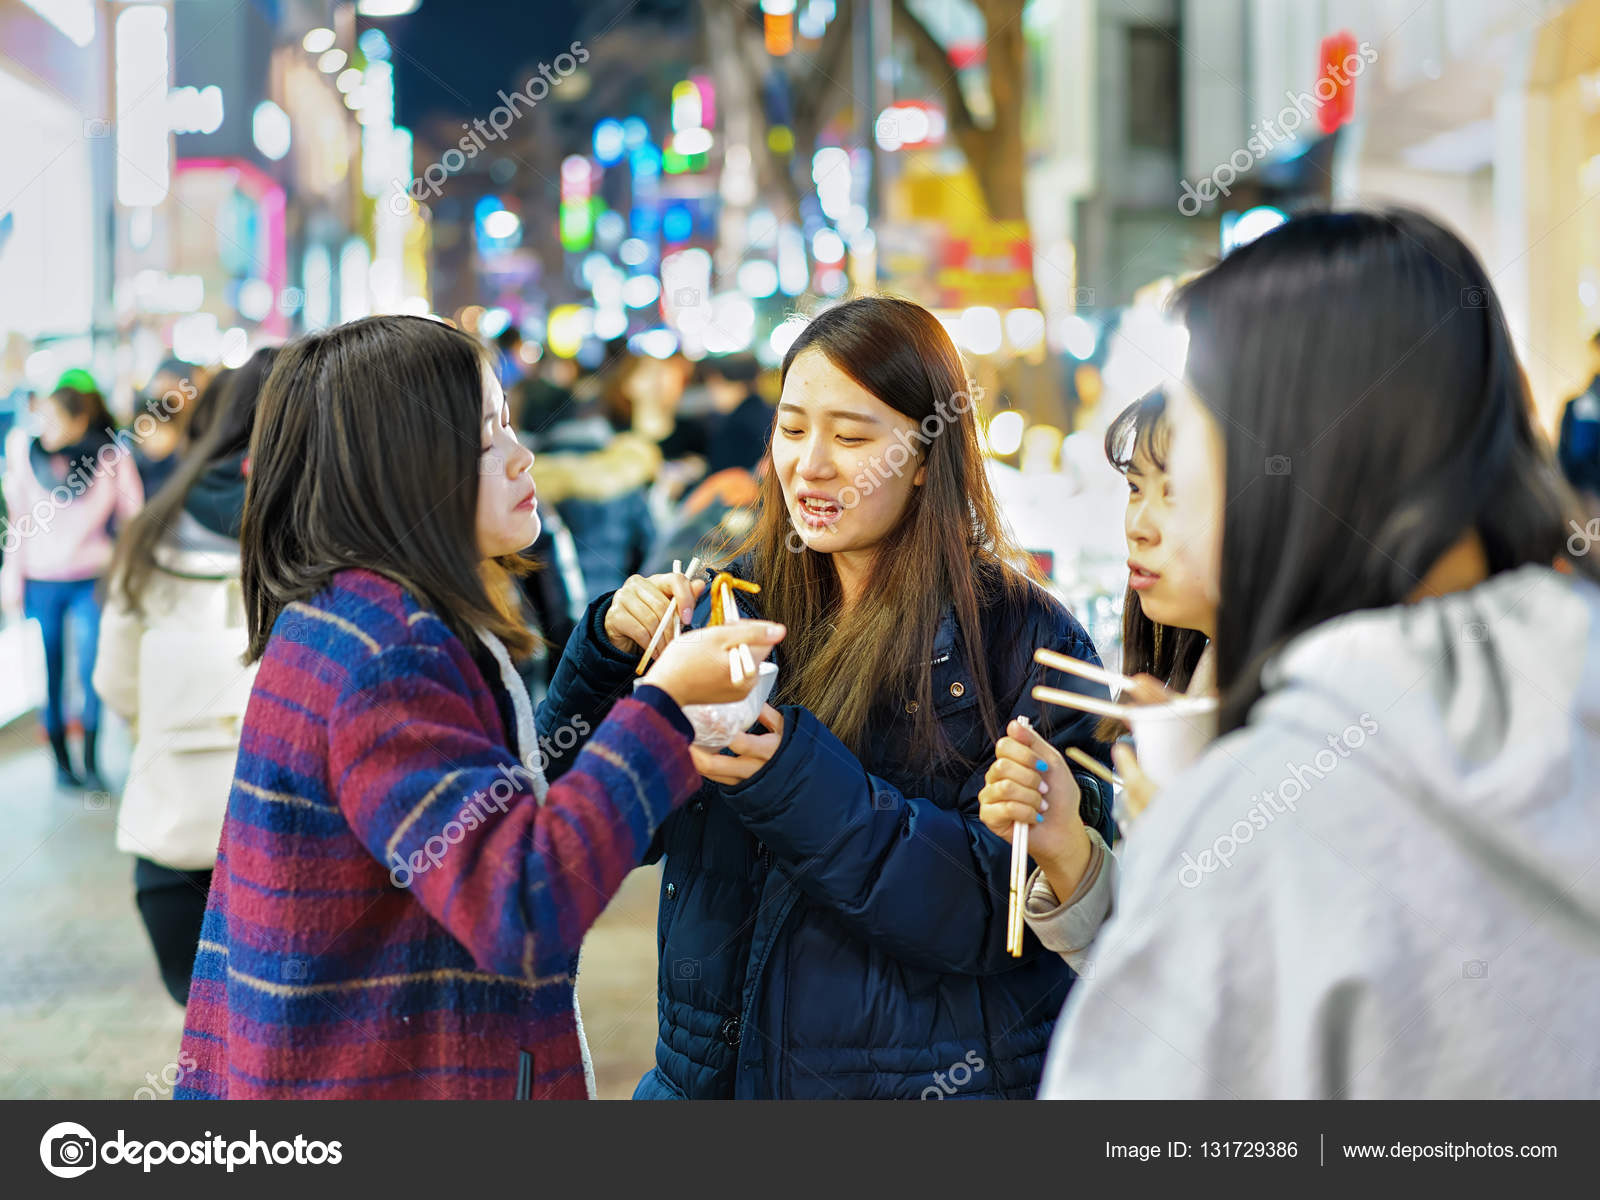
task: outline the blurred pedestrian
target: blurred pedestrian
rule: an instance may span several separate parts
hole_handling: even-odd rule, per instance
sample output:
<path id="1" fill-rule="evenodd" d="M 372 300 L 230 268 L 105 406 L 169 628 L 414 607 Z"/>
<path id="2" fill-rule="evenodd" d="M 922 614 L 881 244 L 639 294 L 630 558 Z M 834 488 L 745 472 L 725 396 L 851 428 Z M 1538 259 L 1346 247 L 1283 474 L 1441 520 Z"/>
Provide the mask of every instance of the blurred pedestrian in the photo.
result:
<path id="1" fill-rule="evenodd" d="M 257 664 L 190 991 L 182 1050 L 195 1061 L 174 1094 L 186 1098 L 583 1098 L 594 1090 L 573 984 L 580 942 L 666 817 L 695 787 L 682 704 L 737 700 L 750 689 L 729 680 L 728 650 L 746 644 L 762 659 L 783 631 L 757 622 L 673 642 L 597 730 L 585 722 L 595 699 L 579 669 L 535 714 L 513 666 L 533 640 L 511 607 L 505 573 L 540 529 L 528 451 L 518 443 L 487 353 L 468 335 L 422 317 L 380 316 L 348 323 L 285 346 L 261 399 L 253 435 L 240 556 L 250 662 Z M 635 639 L 672 603 L 692 604 L 691 588 L 636 588 Z M 354 1003 L 359 1027 L 331 1018 Z M 565 773 L 547 782 L 556 757 Z"/>
<path id="2" fill-rule="evenodd" d="M 1138 824 L 1110 922 L 1095 943 L 1091 975 L 1064 1009 L 1041 1095 L 1053 1097 L 1589 1097 L 1600 1093 L 1585 1047 L 1600 1024 L 1600 826 L 1590 765 L 1600 756 L 1600 569 L 1568 548 L 1572 501 L 1531 418 L 1526 385 L 1493 283 L 1459 237 L 1415 212 L 1304 215 L 1240 248 L 1181 289 L 1174 303 L 1189 332 L 1186 380 L 1170 390 L 1170 481 L 1182 504 L 1207 517 L 1208 532 L 1180 547 L 1186 563 L 1216 585 L 1220 738 L 1202 759 L 1166 786 L 1182 803 L 1156 802 Z"/>
<path id="3" fill-rule="evenodd" d="M 730 468 L 738 468 L 753 473 L 768 450 L 773 420 L 773 408 L 762 397 L 756 387 L 761 368 L 753 356 L 739 355 L 711 361 L 707 368 L 707 386 L 715 414 L 710 423 L 706 455 L 708 476 Z"/>
<path id="4" fill-rule="evenodd" d="M 977 796 L 1005 718 L 1027 714 L 1056 746 L 1080 745 L 1103 757 L 1090 717 L 1042 711 L 1029 692 L 1042 675 L 1031 655 L 1041 645 L 1097 661 L 1093 644 L 1070 614 L 1018 571 L 983 472 L 977 426 L 962 360 L 933 313 L 906 301 L 869 296 L 828 309 L 810 322 L 789 350 L 758 525 L 729 568 L 763 590 L 738 597 L 742 610 L 783 621 L 792 637 L 781 656 L 774 700 L 760 718 L 768 732 L 737 734 L 727 753 L 695 747 L 693 757 L 706 782 L 692 807 L 667 821 L 650 854 L 665 861 L 661 908 L 660 1033 L 656 1063 L 634 1093 L 638 1098 L 911 1098 L 947 1094 L 953 1064 L 962 1095 L 1021 1098 L 1035 1091 L 1056 1006 L 1074 977 L 1060 957 L 1032 941 L 1019 960 L 1006 952 L 1009 849 L 980 823 Z M 1109 792 L 1088 772 L 1049 797 L 1110 837 Z"/>
<path id="5" fill-rule="evenodd" d="M 135 407 L 136 416 L 147 413 L 151 420 L 132 423 L 140 433 L 133 454 L 145 495 L 154 496 L 177 471 L 186 437 L 189 414 L 185 409 L 200 394 L 195 382 L 196 368 L 176 358 L 169 358 L 160 364 L 143 390 Z"/>
<path id="6" fill-rule="evenodd" d="M 92 685 L 101 616 L 95 590 L 113 556 L 113 533 L 132 519 L 145 499 L 137 470 L 116 435 L 115 425 L 93 380 L 80 371 L 69 386 L 59 387 L 37 405 L 37 429 L 21 452 L 8 459 L 3 482 L 9 521 L 7 554 L 0 568 L 0 595 L 8 611 L 22 610 L 40 624 L 46 669 L 46 703 L 41 717 L 55 758 L 57 785 L 104 790 L 98 763 L 99 699 Z M 82 694 L 80 760 L 74 767 L 67 742 L 66 675 L 69 636 Z"/>
<path id="7" fill-rule="evenodd" d="M 1558 439 L 1558 461 L 1568 481 L 1580 494 L 1591 511 L 1600 512 L 1600 332 L 1596 332 L 1590 341 L 1590 358 L 1591 380 L 1585 390 L 1570 400 L 1564 408 Z"/>
<path id="8" fill-rule="evenodd" d="M 652 361 L 625 357 L 614 360 L 599 378 L 595 398 L 547 428 L 540 438 L 541 451 L 533 473 L 545 503 L 556 510 L 572 537 L 587 594 L 584 603 L 618 589 L 628 577 L 642 571 L 655 538 L 655 524 L 650 513 L 647 490 L 662 461 L 653 437 L 634 428 L 634 418 L 659 400 L 652 392 Z"/>
<path id="9" fill-rule="evenodd" d="M 135 899 L 167 991 L 179 1005 L 185 1004 L 253 671 L 239 666 L 246 644 L 238 541 L 245 489 L 248 446 L 259 392 L 278 351 L 263 348 L 241 368 L 212 379 L 202 397 L 207 431 L 164 491 L 154 497 L 123 532 L 109 573 L 93 684 L 105 705 L 129 723 L 133 738 L 130 770 L 117 812 L 117 846 L 134 857 Z"/>

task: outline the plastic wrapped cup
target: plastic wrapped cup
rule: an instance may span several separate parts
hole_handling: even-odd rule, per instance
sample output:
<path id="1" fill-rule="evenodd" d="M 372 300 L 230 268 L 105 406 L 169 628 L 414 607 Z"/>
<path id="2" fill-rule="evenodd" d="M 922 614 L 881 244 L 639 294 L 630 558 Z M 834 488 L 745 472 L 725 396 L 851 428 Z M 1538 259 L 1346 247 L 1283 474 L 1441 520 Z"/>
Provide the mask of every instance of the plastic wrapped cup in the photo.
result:
<path id="1" fill-rule="evenodd" d="M 707 749 L 720 749 L 728 746 L 734 736 L 747 730 L 755 723 L 775 684 L 778 671 L 777 666 L 769 661 L 758 663 L 758 679 L 750 693 L 743 700 L 725 703 L 684 706 L 682 711 L 695 731 L 694 744 Z"/>
<path id="2" fill-rule="evenodd" d="M 1157 787 L 1164 786 L 1184 769 L 1199 758 L 1216 734 L 1217 700 L 1184 698 L 1161 704 L 1130 706 L 1129 720 L 1140 767 Z"/>

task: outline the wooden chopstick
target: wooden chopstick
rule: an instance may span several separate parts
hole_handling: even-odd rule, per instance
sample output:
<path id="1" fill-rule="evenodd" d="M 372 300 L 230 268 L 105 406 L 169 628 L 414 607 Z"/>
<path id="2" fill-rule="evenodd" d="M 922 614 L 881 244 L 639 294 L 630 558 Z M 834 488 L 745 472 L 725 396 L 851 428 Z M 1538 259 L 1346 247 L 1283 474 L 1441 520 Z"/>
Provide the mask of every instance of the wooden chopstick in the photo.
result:
<path id="1" fill-rule="evenodd" d="M 1068 746 L 1065 752 L 1066 756 L 1074 762 L 1088 770 L 1106 782 L 1118 787 L 1122 786 L 1121 781 L 1112 771 L 1077 747 Z"/>
<path id="2" fill-rule="evenodd" d="M 1120 690 L 1125 690 L 1137 686 L 1135 679 L 1044 648 L 1035 651 L 1035 662 Z"/>
<path id="3" fill-rule="evenodd" d="M 1077 709 L 1098 715 L 1112 717 L 1127 722 L 1130 717 L 1134 707 L 1041 685 L 1033 688 L 1031 694 L 1033 698 L 1045 702 Z"/>
<path id="4" fill-rule="evenodd" d="M 644 673 L 662 638 L 677 611 L 676 601 L 672 601 L 663 616 L 651 640 L 640 659 L 635 674 L 640 676 Z M 702 560 L 697 556 L 691 559 L 687 575 L 691 582 L 700 569 Z M 674 566 L 676 574 L 677 562 Z"/>

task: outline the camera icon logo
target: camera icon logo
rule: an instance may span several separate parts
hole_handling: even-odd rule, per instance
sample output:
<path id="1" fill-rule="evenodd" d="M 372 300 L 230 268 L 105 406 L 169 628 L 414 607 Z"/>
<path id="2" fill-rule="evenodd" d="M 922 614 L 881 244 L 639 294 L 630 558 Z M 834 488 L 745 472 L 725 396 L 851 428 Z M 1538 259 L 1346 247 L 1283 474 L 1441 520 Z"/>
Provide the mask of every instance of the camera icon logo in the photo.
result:
<path id="1" fill-rule="evenodd" d="M 700 976 L 700 961 L 692 959 L 678 959 L 673 963 L 673 977 L 678 980 L 698 980 Z"/>
<path id="2" fill-rule="evenodd" d="M 282 976 L 287 981 L 304 981 L 307 977 L 307 965 L 305 959 L 295 958 L 285 959 L 282 965 Z"/>
<path id="3" fill-rule="evenodd" d="M 1480 980 L 1487 978 L 1489 964 L 1484 960 L 1468 960 L 1463 963 L 1462 974 L 1463 979 Z"/>
<path id="4" fill-rule="evenodd" d="M 700 302 L 700 293 L 698 289 L 685 287 L 674 290 L 673 301 L 675 307 L 681 308 L 696 307 Z"/>
<path id="5" fill-rule="evenodd" d="M 87 139 L 102 139 L 110 136 L 111 130 L 111 123 L 107 120 L 95 118 L 90 118 L 83 121 L 83 137 Z"/>
<path id="6" fill-rule="evenodd" d="M 1488 628 L 1485 622 L 1470 622 L 1463 625 L 1462 630 L 1462 640 L 1468 642 L 1482 642 L 1486 640 L 1488 635 Z"/>
<path id="7" fill-rule="evenodd" d="M 1265 461 L 1265 474 L 1269 476 L 1287 476 L 1291 474 L 1291 461 L 1289 457 L 1284 455 L 1269 456 Z"/>
<path id="8" fill-rule="evenodd" d="M 93 790 L 85 793 L 83 797 L 83 804 L 86 811 L 108 811 L 111 806 L 111 798 L 110 793 L 103 790 Z"/>
<path id="9" fill-rule="evenodd" d="M 97 1143 L 93 1135 L 83 1126 L 74 1122 L 60 1122 L 50 1127 L 41 1138 L 40 1155 L 43 1166 L 53 1175 L 60 1178 L 76 1178 L 95 1167 L 97 1160 Z"/>
<path id="10" fill-rule="evenodd" d="M 1072 290 L 1071 298 L 1074 308 L 1093 307 L 1096 303 L 1096 292 L 1094 288 L 1080 287 Z"/>
<path id="11" fill-rule="evenodd" d="M 1471 309 L 1481 309 L 1487 306 L 1487 290 L 1480 287 L 1469 287 L 1460 290 L 1460 307 Z"/>
<path id="12" fill-rule="evenodd" d="M 304 303 L 304 292 L 299 287 L 286 287 L 279 293 L 278 306 L 281 315 L 292 316 L 300 310 Z"/>
<path id="13" fill-rule="evenodd" d="M 490 451 L 482 454 L 479 460 L 479 475 L 489 477 L 505 472 L 505 457 L 497 452 Z"/>

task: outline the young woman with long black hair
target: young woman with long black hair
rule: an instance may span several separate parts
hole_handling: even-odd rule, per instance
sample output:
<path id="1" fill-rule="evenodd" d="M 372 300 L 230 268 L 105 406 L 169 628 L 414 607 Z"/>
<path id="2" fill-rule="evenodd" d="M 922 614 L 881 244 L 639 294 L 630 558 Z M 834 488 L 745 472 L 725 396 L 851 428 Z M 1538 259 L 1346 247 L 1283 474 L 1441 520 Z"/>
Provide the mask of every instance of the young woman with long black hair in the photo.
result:
<path id="1" fill-rule="evenodd" d="M 1171 392 L 1171 475 L 1178 498 L 1209 519 L 1180 550 L 1219 593 L 1216 636 L 1221 735 L 1204 757 L 1167 787 L 1132 838 L 1114 916 L 1095 942 L 1093 978 L 1068 1003 L 1051 1055 L 1043 1096 L 1563 1097 L 1600 1095 L 1589 1047 L 1600 1018 L 1600 830 L 1591 765 L 1600 754 L 1600 571 L 1566 547 L 1576 505 L 1534 423 L 1524 376 L 1488 272 L 1459 238 L 1423 215 L 1403 211 L 1306 215 L 1239 249 L 1180 291 L 1175 306 L 1190 335 L 1185 383 Z"/>
<path id="2" fill-rule="evenodd" d="M 308 336 L 283 348 L 260 397 L 240 539 L 248 662 L 257 664 L 189 994 L 183 1051 L 192 1061 L 176 1095 L 199 1098 L 583 1098 L 594 1089 L 572 979 L 582 938 L 662 823 L 698 783 L 687 749 L 692 730 L 680 705 L 740 699 L 750 689 L 730 682 L 727 653 L 742 644 L 764 659 L 782 628 L 747 621 L 670 643 L 634 694 L 589 727 L 583 655 L 564 663 L 537 715 L 513 664 L 534 640 L 512 607 L 508 574 L 540 528 L 529 453 L 516 439 L 502 392 L 482 348 L 463 333 L 427 318 L 379 315 Z M 692 594 L 640 581 L 613 630 L 623 638 Z"/>
<path id="3" fill-rule="evenodd" d="M 1107 460 L 1128 478 L 1129 498 L 1124 520 L 1130 579 L 1124 602 L 1121 670 L 1138 684 L 1118 698 L 1133 703 L 1160 702 L 1177 693 L 1205 699 L 1215 695 L 1215 594 L 1212 582 L 1192 569 L 1181 549 L 1196 534 L 1195 521 L 1211 518 L 1184 505 L 1175 494 L 1167 470 L 1171 439 L 1165 390 L 1157 389 L 1129 406 L 1108 427 L 1104 443 Z M 1047 794 L 1065 785 L 1070 769 L 1062 755 L 1033 729 L 1014 720 L 996 747 L 996 762 L 979 797 L 981 818 L 991 831 L 1009 841 L 1018 821 L 1038 825 L 1030 831 L 1029 852 L 1039 866 L 1029 881 L 1024 917 L 1039 939 L 1077 968 L 1085 962 L 1088 948 L 1112 910 L 1118 861 L 1110 847 L 1069 808 L 1047 806 Z M 1129 818 L 1137 818 L 1156 791 L 1129 746 L 1119 743 L 1111 749 L 1125 790 L 1124 804 Z M 1128 731 L 1121 722 L 1107 717 L 1098 724 L 1098 737 L 1110 743 Z"/>
<path id="4" fill-rule="evenodd" d="M 1019 572 L 985 477 L 966 373 L 953 343 L 931 312 L 902 300 L 868 296 L 838 305 L 813 318 L 788 351 L 757 527 L 729 568 L 763 590 L 737 602 L 791 630 L 763 733 L 738 734 L 726 755 L 695 747 L 692 757 L 708 784 L 664 826 L 651 853 L 665 857 L 660 916 L 659 1038 L 656 1063 L 635 1092 L 639 1098 L 1028 1096 L 1035 1090 L 1055 1013 L 1074 976 L 1063 961 L 1031 939 L 1019 960 L 1005 952 L 1010 849 L 981 825 L 976 799 L 1006 719 L 1026 714 L 1056 746 L 1080 745 L 1103 757 L 1090 718 L 1043 710 L 1029 695 L 1043 672 L 1031 660 L 1039 645 L 1094 660 L 1092 642 L 1068 612 Z M 1050 796 L 1110 837 L 1109 796 L 1088 771 Z"/>

